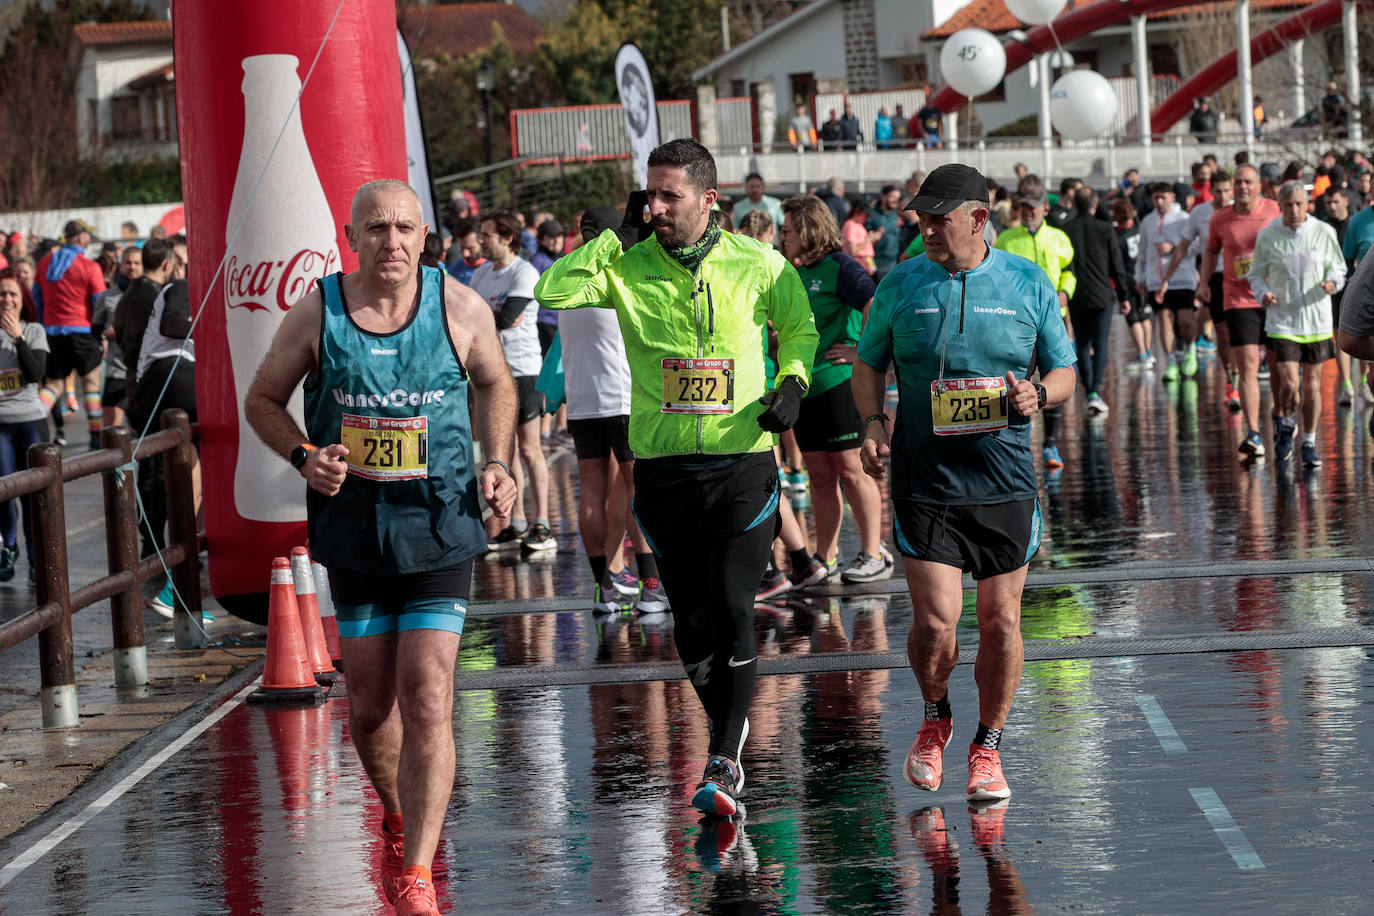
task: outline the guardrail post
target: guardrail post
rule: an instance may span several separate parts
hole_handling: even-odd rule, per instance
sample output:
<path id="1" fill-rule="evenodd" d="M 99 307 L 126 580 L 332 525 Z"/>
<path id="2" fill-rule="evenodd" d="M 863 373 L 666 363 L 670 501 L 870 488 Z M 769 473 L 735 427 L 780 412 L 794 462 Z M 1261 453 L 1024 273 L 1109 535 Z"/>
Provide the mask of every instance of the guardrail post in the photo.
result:
<path id="1" fill-rule="evenodd" d="M 32 495 L 34 555 L 37 566 L 36 585 L 38 606 L 54 601 L 63 610 L 59 621 L 39 633 L 42 727 L 50 729 L 72 727 L 80 723 L 75 678 L 67 559 L 61 447 L 50 443 L 38 443 L 29 449 L 29 467 L 49 469 L 53 477 L 43 489 Z"/>
<path id="2" fill-rule="evenodd" d="M 112 597 L 110 602 L 115 685 L 120 687 L 145 685 L 148 681 L 147 658 L 143 627 L 141 580 L 139 576 L 139 541 L 135 473 L 123 467 L 103 473 L 108 568 L 111 575 L 126 572 L 133 573 L 133 583 L 127 590 Z M 127 426 L 106 427 L 101 433 L 102 448 L 119 450 L 124 465 L 130 465 L 132 455 L 131 432 Z"/>
<path id="3" fill-rule="evenodd" d="M 174 631 L 176 648 L 181 649 L 203 648 L 206 642 L 201 619 L 200 569 L 192 471 L 194 453 L 188 416 L 184 410 L 170 409 L 163 414 L 162 429 L 177 429 L 181 435 L 181 442 L 163 455 L 169 537 L 168 542 L 184 545 L 185 559 L 170 570 L 175 592 Z"/>

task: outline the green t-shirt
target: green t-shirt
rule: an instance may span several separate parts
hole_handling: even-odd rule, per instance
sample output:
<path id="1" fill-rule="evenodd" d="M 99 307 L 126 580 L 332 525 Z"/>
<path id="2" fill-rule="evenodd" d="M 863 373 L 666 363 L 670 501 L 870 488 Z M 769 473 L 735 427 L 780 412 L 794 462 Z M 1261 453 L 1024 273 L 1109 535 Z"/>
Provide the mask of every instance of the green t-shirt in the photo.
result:
<path id="1" fill-rule="evenodd" d="M 862 310 L 875 294 L 876 286 L 871 277 L 859 262 L 842 252 L 831 252 L 815 263 L 799 267 L 798 272 L 807 291 L 819 338 L 813 363 L 811 384 L 807 391 L 808 397 L 828 391 L 852 377 L 852 365 L 847 363 L 833 363 L 826 359 L 826 351 L 835 344 L 857 344 L 862 330 Z"/>

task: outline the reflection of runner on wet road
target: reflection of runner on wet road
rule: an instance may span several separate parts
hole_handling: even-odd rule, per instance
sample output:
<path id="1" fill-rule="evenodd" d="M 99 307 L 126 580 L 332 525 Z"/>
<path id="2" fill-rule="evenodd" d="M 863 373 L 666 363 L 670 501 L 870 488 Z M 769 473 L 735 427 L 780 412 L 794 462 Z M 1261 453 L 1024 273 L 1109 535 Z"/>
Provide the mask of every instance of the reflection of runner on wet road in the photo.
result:
<path id="1" fill-rule="evenodd" d="M 908 639 L 908 655 L 925 701 L 925 718 L 905 763 L 904 776 L 916 787 L 933 791 L 941 784 L 943 752 L 954 732 L 946 685 L 958 658 L 956 630 L 963 604 L 961 574 L 966 569 L 978 580 L 977 611 L 980 639 L 974 675 L 979 691 L 979 723 L 969 751 L 968 797 L 973 800 L 1006 798 L 1011 794 L 1001 771 L 998 746 L 1021 674 L 1024 654 L 1018 625 L 1027 564 L 1040 545 L 1040 514 L 1030 442 L 1032 414 L 1066 400 L 1073 392 L 1075 355 L 1060 314 L 1060 298 L 1040 267 L 1025 259 L 987 246 L 981 235 L 989 214 L 985 178 L 970 166 L 946 165 L 932 171 L 909 207 L 919 212 L 927 256 L 906 260 L 880 284 L 859 347 L 853 378 L 855 400 L 865 419 L 864 467 L 874 478 L 886 476 L 885 457 L 892 456 L 893 537 L 903 556 L 915 620 Z M 890 436 L 882 409 L 886 370 L 896 363 L 900 388 L 895 428 Z M 1043 385 L 1025 380 L 1038 367 Z"/>
<path id="2" fill-rule="evenodd" d="M 818 339 L 805 291 L 795 270 L 774 250 L 750 238 L 723 233 L 710 215 L 717 196 L 715 163 L 705 146 L 680 138 L 656 148 L 650 156 L 647 194 L 632 194 L 621 230 L 607 231 L 555 263 L 540 278 L 535 297 L 552 309 L 610 304 L 618 315 L 632 374 L 630 445 L 636 456 L 634 512 L 654 552 L 671 605 L 679 654 L 712 724 L 709 761 L 692 803 L 706 814 L 733 815 L 744 778 L 738 759 L 748 730 L 747 715 L 757 671 L 752 601 L 777 529 L 778 478 L 772 452 L 775 434 L 795 423 Z M 777 386 L 766 390 L 763 343 L 768 320 L 779 335 Z M 653 232 L 642 220 L 646 202 Z"/>
<path id="3" fill-rule="evenodd" d="M 329 571 L 349 684 L 350 733 L 383 807 L 383 888 L 399 914 L 437 915 L 431 866 L 455 777 L 455 751 L 452 724 L 455 664 L 471 585 L 472 558 L 485 550 L 478 490 L 500 521 L 508 517 L 516 496 L 508 465 L 514 433 L 515 395 L 491 311 L 482 299 L 435 268 L 416 268 L 425 233 L 417 195 L 401 181 L 377 181 L 359 187 L 345 231 L 361 267 L 355 273 L 329 276 L 287 313 L 245 401 L 246 416 L 267 445 L 292 462 L 308 483 L 307 504 L 311 552 Z M 467 385 L 474 385 L 487 465 L 474 468 Z M 305 378 L 307 435 L 287 413 L 287 401 Z"/>

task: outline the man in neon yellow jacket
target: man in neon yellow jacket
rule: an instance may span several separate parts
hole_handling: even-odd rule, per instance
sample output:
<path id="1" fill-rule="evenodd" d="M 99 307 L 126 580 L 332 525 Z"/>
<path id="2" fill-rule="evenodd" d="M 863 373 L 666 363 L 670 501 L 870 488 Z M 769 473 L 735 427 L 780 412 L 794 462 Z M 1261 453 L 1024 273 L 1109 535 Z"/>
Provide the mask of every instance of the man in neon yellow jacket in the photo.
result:
<path id="1" fill-rule="evenodd" d="M 723 233 L 710 214 L 717 197 L 715 164 L 708 150 L 691 139 L 676 139 L 657 148 L 649 155 L 648 190 L 632 195 L 621 229 L 608 230 L 552 265 L 535 286 L 538 302 L 553 309 L 597 306 L 615 309 L 631 369 L 630 445 L 636 455 L 634 513 L 654 553 L 674 617 L 674 638 L 686 671 L 711 722 L 709 758 L 692 804 L 708 815 L 733 817 L 745 781 L 740 759 L 757 668 L 753 623 L 753 597 L 777 530 L 778 483 L 772 449 L 777 434 L 795 422 L 819 341 L 807 294 L 795 269 L 775 250 L 745 236 Z M 764 359 L 769 321 L 779 334 L 775 388 L 767 388 Z"/>
<path id="2" fill-rule="evenodd" d="M 1019 184 L 1019 196 L 1013 202 L 1019 211 L 1022 225 L 1004 230 L 996 239 L 995 247 L 1028 259 L 1044 270 L 1058 294 L 1062 315 L 1067 318 L 1068 302 L 1076 288 L 1076 278 L 1071 269 L 1075 251 L 1067 234 L 1045 222 L 1049 209 L 1049 201 L 1040 179 L 1029 174 Z M 1053 482 L 1064 465 L 1056 444 L 1061 410 L 1057 407 L 1043 411 L 1044 427 L 1042 455 L 1044 466 L 1052 475 Z"/>

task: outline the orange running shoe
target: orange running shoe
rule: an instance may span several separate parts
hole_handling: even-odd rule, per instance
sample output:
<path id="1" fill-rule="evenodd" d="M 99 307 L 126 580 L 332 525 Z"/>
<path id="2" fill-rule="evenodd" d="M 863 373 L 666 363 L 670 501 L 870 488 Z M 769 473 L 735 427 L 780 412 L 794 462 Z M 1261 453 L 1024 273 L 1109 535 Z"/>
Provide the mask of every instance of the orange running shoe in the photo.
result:
<path id="1" fill-rule="evenodd" d="M 969 772 L 969 780 L 967 788 L 967 800 L 972 801 L 993 801 L 1009 798 L 1011 792 L 1001 770 L 999 752 L 979 745 L 971 745 L 968 758 Z"/>
<path id="2" fill-rule="evenodd" d="M 1238 391 L 1234 385 L 1228 382 L 1227 386 L 1225 399 L 1227 408 L 1232 411 L 1241 411 L 1241 402 L 1239 396 Z"/>
<path id="3" fill-rule="evenodd" d="M 420 877 L 412 876 L 401 879 L 395 905 L 396 916 L 442 916 L 438 908 L 435 888 L 431 882 Z"/>
<path id="4" fill-rule="evenodd" d="M 909 784 L 919 789 L 933 791 L 939 788 L 942 778 L 942 754 L 952 738 L 953 722 L 952 717 L 943 719 L 924 719 L 916 739 L 908 753 L 904 768 L 904 777 Z"/>
<path id="5" fill-rule="evenodd" d="M 396 904 L 404 865 L 404 833 L 391 833 L 383 824 L 381 832 L 383 845 L 381 874 L 383 890 L 389 904 Z"/>

